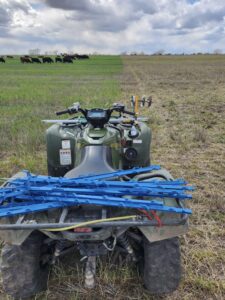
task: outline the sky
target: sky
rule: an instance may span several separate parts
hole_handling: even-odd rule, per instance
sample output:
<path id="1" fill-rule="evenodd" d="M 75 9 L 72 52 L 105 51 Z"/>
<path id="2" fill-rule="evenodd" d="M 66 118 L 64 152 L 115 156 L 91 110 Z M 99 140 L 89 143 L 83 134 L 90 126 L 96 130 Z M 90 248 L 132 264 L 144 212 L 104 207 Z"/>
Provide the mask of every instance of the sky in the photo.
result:
<path id="1" fill-rule="evenodd" d="M 214 52 L 217 48 L 225 53 L 225 0 L 219 0 L 102 0 L 0 0 L 0 54 L 26 54 L 31 49 L 39 48 L 41 52 L 58 50 L 60 52 L 93 53 L 114 54 L 125 52 L 143 52 L 150 54 L 163 50 L 168 53 Z"/>

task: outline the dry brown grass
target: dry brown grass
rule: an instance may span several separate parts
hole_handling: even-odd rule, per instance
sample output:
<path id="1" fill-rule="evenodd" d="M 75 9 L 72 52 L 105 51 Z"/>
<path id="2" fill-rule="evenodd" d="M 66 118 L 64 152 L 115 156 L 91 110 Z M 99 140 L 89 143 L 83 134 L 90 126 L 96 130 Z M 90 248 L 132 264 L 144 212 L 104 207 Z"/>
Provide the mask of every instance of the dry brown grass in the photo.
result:
<path id="1" fill-rule="evenodd" d="M 100 262 L 97 274 L 97 287 L 92 291 L 86 291 L 82 286 L 83 281 L 82 270 L 72 258 L 68 258 L 66 262 L 54 268 L 49 284 L 48 292 L 43 295 L 37 296 L 36 300 L 114 299 L 119 300 L 159 299 L 172 300 L 221 300 L 225 299 L 225 166 L 225 68 L 225 56 L 191 56 L 187 57 L 123 57 L 124 71 L 121 80 L 122 95 L 124 100 L 128 99 L 131 94 L 144 95 L 153 95 L 153 105 L 150 110 L 146 109 L 144 114 L 150 116 L 150 123 L 153 131 L 152 152 L 152 162 L 159 164 L 170 170 L 174 177 L 183 177 L 197 187 L 191 206 L 193 210 L 193 215 L 190 220 L 190 231 L 186 236 L 181 238 L 183 263 L 183 278 L 179 289 L 171 295 L 160 298 L 149 296 L 142 287 L 141 281 L 133 265 L 111 266 L 110 262 Z M 1 300 L 5 299 L 2 293 Z"/>
<path id="2" fill-rule="evenodd" d="M 157 163 L 169 169 L 175 177 L 184 177 L 197 187 L 191 206 L 193 210 L 193 215 L 190 220 L 190 232 L 182 239 L 182 248 L 184 275 L 179 290 L 165 299 L 225 299 L 225 56 L 202 56 L 198 57 L 163 57 L 155 58 L 144 57 L 140 58 L 124 57 L 125 67 L 124 77 L 122 84 L 125 99 L 132 93 L 137 94 L 153 95 L 153 105 L 150 111 L 145 110 L 145 114 L 150 116 L 150 123 L 153 131 L 152 152 L 153 163 Z"/>

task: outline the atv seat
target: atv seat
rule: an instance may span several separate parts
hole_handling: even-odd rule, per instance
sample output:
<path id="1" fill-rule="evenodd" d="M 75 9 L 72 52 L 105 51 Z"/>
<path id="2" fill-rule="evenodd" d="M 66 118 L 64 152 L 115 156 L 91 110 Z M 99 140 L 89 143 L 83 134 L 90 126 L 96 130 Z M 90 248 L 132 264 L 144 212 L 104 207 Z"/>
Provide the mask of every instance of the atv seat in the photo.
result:
<path id="1" fill-rule="evenodd" d="M 66 173 L 64 177 L 70 178 L 74 178 L 83 175 L 92 175 L 111 172 L 115 171 L 115 170 L 112 166 L 112 159 L 111 148 L 107 146 L 97 146 L 93 145 L 91 146 L 87 146 L 82 149 L 82 156 L 80 165 L 79 165 L 73 169 Z"/>

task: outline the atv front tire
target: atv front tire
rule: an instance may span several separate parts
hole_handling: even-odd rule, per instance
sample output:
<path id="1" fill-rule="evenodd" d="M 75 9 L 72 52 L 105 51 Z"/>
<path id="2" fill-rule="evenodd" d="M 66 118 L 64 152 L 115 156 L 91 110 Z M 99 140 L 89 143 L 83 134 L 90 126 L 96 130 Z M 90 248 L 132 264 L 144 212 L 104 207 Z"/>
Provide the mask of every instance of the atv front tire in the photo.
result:
<path id="1" fill-rule="evenodd" d="M 30 235 L 24 242 L 21 246 L 6 244 L 2 250 L 2 263 L 1 268 L 3 284 L 4 289 L 6 293 L 10 295 L 16 299 L 27 298 L 32 296 L 42 291 L 47 289 L 47 282 L 49 271 L 48 265 L 41 265 L 41 260 L 43 241 L 44 236 L 40 232 L 35 232 Z"/>
<path id="2" fill-rule="evenodd" d="M 150 242 L 144 237 L 144 265 L 143 276 L 144 284 L 146 288 L 151 294 L 155 294 L 157 295 L 170 293 L 177 289 L 180 281 L 181 275 L 181 266 L 180 251 L 179 238 L 175 237 L 175 238 L 168 239 L 156 242 Z"/>

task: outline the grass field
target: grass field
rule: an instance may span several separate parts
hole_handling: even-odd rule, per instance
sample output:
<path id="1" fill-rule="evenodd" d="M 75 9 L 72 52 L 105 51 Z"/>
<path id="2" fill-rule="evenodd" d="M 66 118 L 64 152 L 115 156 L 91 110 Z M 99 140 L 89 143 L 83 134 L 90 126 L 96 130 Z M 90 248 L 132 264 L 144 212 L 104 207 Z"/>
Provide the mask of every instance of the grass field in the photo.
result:
<path id="1" fill-rule="evenodd" d="M 55 118 L 53 112 L 81 99 L 82 104 L 104 106 L 120 99 L 127 102 L 131 94 L 145 95 L 153 95 L 153 104 L 150 110 L 146 109 L 142 112 L 150 117 L 150 123 L 153 131 L 152 152 L 152 162 L 163 166 L 170 170 L 174 177 L 183 177 L 197 187 L 192 203 L 193 215 L 190 220 L 190 231 L 186 236 L 181 238 L 184 275 L 179 289 L 173 294 L 159 299 L 174 300 L 188 299 L 225 300 L 225 161 L 225 56 L 205 56 L 129 57 L 94 57 L 89 61 L 82 61 L 69 65 L 23 65 L 14 61 L 0 66 L 0 102 L 1 108 L 0 131 L 1 140 L 0 147 L 0 176 L 5 177 L 12 175 L 18 170 L 25 168 L 35 172 L 46 173 L 44 137 L 43 133 L 46 126 L 41 123 L 40 119 Z M 142 287 L 140 278 L 132 265 L 113 266 L 108 262 L 99 263 L 96 289 L 90 292 L 83 289 L 81 271 L 71 257 L 55 267 L 52 272 L 48 291 L 43 295 L 37 296 L 35 300 L 114 299 L 118 300 L 129 299 L 158 299 L 148 295 Z M 0 299 L 8 299 L 1 291 Z"/>
<path id="2" fill-rule="evenodd" d="M 96 105 L 99 106 L 106 106 L 115 99 L 119 99 L 121 94 L 118 76 L 122 71 L 121 57 L 106 56 L 102 57 L 93 57 L 89 60 L 75 61 L 74 64 L 31 65 L 21 64 L 18 59 L 8 60 L 6 64 L 0 64 L 0 102 L 1 108 L 0 131 L 1 140 L 0 147 L 0 176 L 12 175 L 17 170 L 23 168 L 28 168 L 35 172 L 46 173 L 45 152 L 44 153 L 45 143 L 44 132 L 47 127 L 40 121 L 43 119 L 56 119 L 55 111 L 63 109 L 78 101 L 88 106 Z"/>

